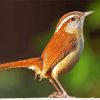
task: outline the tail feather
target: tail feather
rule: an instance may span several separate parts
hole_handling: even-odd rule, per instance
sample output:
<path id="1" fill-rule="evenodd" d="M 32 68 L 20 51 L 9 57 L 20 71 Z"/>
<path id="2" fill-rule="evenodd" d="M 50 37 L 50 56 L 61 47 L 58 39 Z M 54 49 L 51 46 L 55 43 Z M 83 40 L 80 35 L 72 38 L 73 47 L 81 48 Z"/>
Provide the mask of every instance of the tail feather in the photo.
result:
<path id="1" fill-rule="evenodd" d="M 36 58 L 32 58 L 24 60 L 12 62 L 1 64 L 0 65 L 0 70 L 8 69 L 15 68 L 27 68 L 32 70 L 35 71 L 35 78 L 33 79 L 36 79 L 37 75 L 40 75 L 40 80 L 42 80 L 42 78 L 46 78 L 50 77 L 50 74 L 47 73 L 46 75 L 42 70 L 43 70 L 43 62 L 41 58 L 39 57 Z"/>
<path id="2" fill-rule="evenodd" d="M 0 70 L 14 68 L 23 68 L 21 67 L 26 68 L 28 68 L 31 69 L 29 68 L 33 66 L 34 67 L 34 71 L 40 70 L 39 71 L 41 72 L 43 66 L 42 61 L 43 60 L 39 57 L 35 58 L 32 58 L 24 60 L 12 62 L 1 64 L 0 65 Z"/>

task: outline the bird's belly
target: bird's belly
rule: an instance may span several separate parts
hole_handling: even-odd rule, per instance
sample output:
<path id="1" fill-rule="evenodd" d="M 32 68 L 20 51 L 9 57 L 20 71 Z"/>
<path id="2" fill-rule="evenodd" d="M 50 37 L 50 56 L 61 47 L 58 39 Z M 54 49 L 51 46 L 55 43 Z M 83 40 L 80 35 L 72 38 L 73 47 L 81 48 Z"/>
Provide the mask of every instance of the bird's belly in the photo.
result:
<path id="1" fill-rule="evenodd" d="M 70 53 L 63 59 L 53 68 L 52 73 L 52 77 L 56 78 L 55 77 L 57 78 L 59 74 L 67 71 L 72 68 L 74 64 L 78 61 L 79 57 L 79 51 L 78 53 L 77 49 L 75 49 Z"/>

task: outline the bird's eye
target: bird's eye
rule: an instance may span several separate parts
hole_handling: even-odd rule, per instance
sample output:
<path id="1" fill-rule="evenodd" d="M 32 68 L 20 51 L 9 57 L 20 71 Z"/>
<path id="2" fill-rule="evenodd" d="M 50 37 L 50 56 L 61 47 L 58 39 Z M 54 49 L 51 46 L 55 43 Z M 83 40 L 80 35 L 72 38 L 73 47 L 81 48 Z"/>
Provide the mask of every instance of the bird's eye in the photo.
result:
<path id="1" fill-rule="evenodd" d="M 71 21 L 75 21 L 75 17 L 73 17 L 72 16 Z"/>

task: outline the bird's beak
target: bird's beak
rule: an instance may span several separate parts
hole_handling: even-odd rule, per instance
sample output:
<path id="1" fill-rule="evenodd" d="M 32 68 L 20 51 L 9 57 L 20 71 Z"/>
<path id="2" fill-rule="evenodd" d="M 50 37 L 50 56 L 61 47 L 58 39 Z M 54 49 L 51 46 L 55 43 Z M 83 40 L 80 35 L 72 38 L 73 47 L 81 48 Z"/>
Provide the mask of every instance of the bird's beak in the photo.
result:
<path id="1" fill-rule="evenodd" d="M 85 17 L 93 13 L 95 11 L 88 11 L 90 12 L 85 12 L 83 13 L 83 17 Z"/>
<path id="2" fill-rule="evenodd" d="M 95 11 L 90 11 L 88 12 L 83 12 L 82 17 L 81 15 L 81 20 L 84 21 L 85 17 L 93 13 Z"/>

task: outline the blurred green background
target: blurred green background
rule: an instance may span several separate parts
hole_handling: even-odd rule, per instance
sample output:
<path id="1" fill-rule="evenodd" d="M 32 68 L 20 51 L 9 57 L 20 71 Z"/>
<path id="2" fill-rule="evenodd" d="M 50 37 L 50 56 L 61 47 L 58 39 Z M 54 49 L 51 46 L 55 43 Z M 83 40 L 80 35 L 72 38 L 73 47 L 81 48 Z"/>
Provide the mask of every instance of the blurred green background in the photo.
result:
<path id="1" fill-rule="evenodd" d="M 3 63 L 13 61 L 35 57 L 40 56 L 45 46 L 53 34 L 57 23 L 61 17 L 62 16 L 68 12 L 76 10 L 83 11 L 96 11 L 85 19 L 84 30 L 85 44 L 84 51 L 79 61 L 71 71 L 65 74 L 60 77 L 60 80 L 65 88 L 69 95 L 79 97 L 100 97 L 100 1 L 98 0 L 47 0 L 19 1 L 13 0 L 15 1 L 0 1 L 0 63 Z M 46 97 L 51 93 L 55 91 L 55 90 L 52 85 L 51 85 L 47 79 L 42 79 L 44 80 L 40 82 L 37 80 L 34 81 L 34 72 L 30 70 L 26 69 L 8 69 L 10 70 L 6 70 L 0 71 L 0 96 L 1 98 L 14 97 Z"/>

